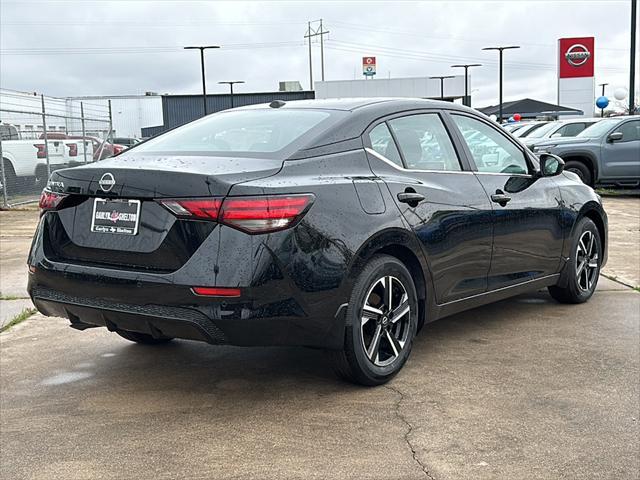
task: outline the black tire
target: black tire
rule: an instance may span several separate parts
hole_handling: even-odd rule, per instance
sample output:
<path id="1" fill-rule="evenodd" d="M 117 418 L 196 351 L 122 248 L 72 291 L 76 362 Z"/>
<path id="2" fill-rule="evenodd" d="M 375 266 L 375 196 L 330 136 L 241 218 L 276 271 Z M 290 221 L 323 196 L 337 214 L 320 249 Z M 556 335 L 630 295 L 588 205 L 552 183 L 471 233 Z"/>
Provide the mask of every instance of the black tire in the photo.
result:
<path id="1" fill-rule="evenodd" d="M 565 266 L 566 287 L 552 286 L 547 289 L 553 298 L 562 303 L 576 304 L 586 302 L 594 293 L 598 281 L 602 256 L 602 243 L 598 229 L 592 220 L 585 217 L 580 220 L 576 226 L 574 238 L 572 239 L 570 257 Z M 590 248 L 590 238 L 593 238 L 593 251 L 587 252 L 587 256 L 583 253 L 585 242 L 588 251 Z M 577 272 L 581 268 L 579 276 Z M 594 261 L 594 255 L 597 256 Z"/>
<path id="2" fill-rule="evenodd" d="M 410 353 L 416 333 L 418 321 L 418 307 L 416 289 L 410 273 L 403 263 L 394 257 L 379 254 L 369 261 L 357 278 L 350 297 L 346 315 L 345 337 L 343 350 L 329 352 L 336 373 L 341 377 L 352 382 L 369 386 L 384 384 L 396 375 L 404 365 Z M 387 302 L 382 302 L 382 296 L 386 296 L 387 284 L 391 284 L 392 300 L 392 314 L 386 306 Z M 363 314 L 366 300 L 370 309 L 385 313 L 381 315 L 370 312 Z M 368 316 L 369 320 L 362 322 L 363 315 Z M 379 338 L 377 344 L 378 348 L 374 348 L 375 338 Z M 370 299 L 378 299 L 380 303 L 375 303 Z M 373 359 L 368 355 L 367 350 L 371 351 Z M 369 350 L 365 345 L 368 341 Z"/>
<path id="3" fill-rule="evenodd" d="M 36 168 L 36 173 L 35 180 L 34 184 L 36 189 L 40 190 L 44 189 L 47 185 L 49 178 L 47 174 L 46 164 L 45 166 L 40 166 Z"/>
<path id="4" fill-rule="evenodd" d="M 135 332 L 118 330 L 116 333 L 123 338 L 127 340 L 141 344 L 150 345 L 154 345 L 163 344 L 168 342 L 172 340 L 172 338 L 155 338 L 151 335 L 138 332 Z"/>
<path id="5" fill-rule="evenodd" d="M 593 186 L 593 181 L 591 172 L 587 165 L 579 161 L 571 160 L 566 162 L 564 170 L 569 171 L 578 175 L 583 183 L 590 186 Z"/>
<path id="6" fill-rule="evenodd" d="M 5 178 L 6 182 L 3 186 L 8 195 L 16 194 L 18 190 L 17 177 L 14 169 L 11 163 L 8 159 L 3 158 L 4 167 L 5 173 Z"/>

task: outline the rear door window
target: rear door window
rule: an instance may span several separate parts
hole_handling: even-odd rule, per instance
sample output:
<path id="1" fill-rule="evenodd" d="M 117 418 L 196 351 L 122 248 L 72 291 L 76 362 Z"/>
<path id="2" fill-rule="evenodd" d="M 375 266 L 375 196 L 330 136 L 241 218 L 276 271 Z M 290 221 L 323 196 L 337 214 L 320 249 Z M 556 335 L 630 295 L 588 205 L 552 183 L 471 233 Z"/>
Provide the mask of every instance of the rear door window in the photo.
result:
<path id="1" fill-rule="evenodd" d="M 396 138 L 407 169 L 449 171 L 460 171 L 461 167 L 458 157 L 448 133 L 438 114 L 432 113 L 412 115 L 393 119 L 388 122 Z"/>

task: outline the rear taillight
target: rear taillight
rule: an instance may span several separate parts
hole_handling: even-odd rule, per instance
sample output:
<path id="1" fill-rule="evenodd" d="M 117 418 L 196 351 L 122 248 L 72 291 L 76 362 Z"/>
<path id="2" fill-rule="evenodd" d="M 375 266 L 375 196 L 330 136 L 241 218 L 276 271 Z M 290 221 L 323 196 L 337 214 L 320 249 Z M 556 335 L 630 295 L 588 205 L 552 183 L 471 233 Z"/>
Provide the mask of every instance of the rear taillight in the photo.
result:
<path id="1" fill-rule="evenodd" d="M 315 197 L 311 194 L 297 194 L 295 195 L 284 195 L 233 197 L 228 197 L 223 200 L 218 198 L 204 199 L 176 199 L 160 200 L 160 203 L 178 217 L 185 218 L 216 221 L 249 233 L 262 233 L 271 232 L 288 228 L 300 220 L 312 204 Z"/>
<path id="2" fill-rule="evenodd" d="M 75 143 L 71 143 L 66 145 L 69 147 L 69 156 L 73 157 L 78 155 L 78 145 Z"/>
<path id="3" fill-rule="evenodd" d="M 46 148 L 44 144 L 34 144 L 34 148 L 35 146 L 37 149 L 37 158 L 41 159 L 42 158 L 46 158 Z"/>
<path id="4" fill-rule="evenodd" d="M 220 216 L 222 223 L 229 225 L 250 233 L 260 233 L 279 230 L 287 228 L 299 220 L 307 210 L 314 198 L 310 193 L 302 195 L 289 195 L 245 197 L 229 197 L 224 200 Z"/>
<path id="5" fill-rule="evenodd" d="M 61 203 L 68 195 L 49 191 L 47 190 L 43 190 L 39 202 L 39 207 L 42 212 L 51 210 L 55 210 L 59 207 Z"/>
<path id="6" fill-rule="evenodd" d="M 214 198 L 212 199 L 182 199 L 162 200 L 159 202 L 177 216 L 182 218 L 186 218 L 210 220 L 217 220 L 219 215 L 219 211 L 222 203 L 222 199 Z"/>

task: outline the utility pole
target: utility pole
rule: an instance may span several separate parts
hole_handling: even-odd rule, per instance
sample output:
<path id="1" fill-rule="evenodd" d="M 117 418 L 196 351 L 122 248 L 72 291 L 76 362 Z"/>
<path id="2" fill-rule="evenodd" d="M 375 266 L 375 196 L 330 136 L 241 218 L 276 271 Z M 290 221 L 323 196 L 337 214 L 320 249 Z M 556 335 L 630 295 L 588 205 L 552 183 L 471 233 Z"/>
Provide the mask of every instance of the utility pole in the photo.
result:
<path id="1" fill-rule="evenodd" d="M 431 79 L 439 79 L 440 81 L 440 99 L 443 100 L 444 98 L 444 79 L 455 78 L 455 76 L 432 76 L 428 78 Z"/>
<path id="2" fill-rule="evenodd" d="M 82 137 L 83 151 L 83 156 L 84 162 L 86 165 L 87 161 L 87 142 L 86 138 L 85 121 L 84 113 L 83 102 L 80 102 L 81 118 Z"/>
<path id="3" fill-rule="evenodd" d="M 464 91 L 465 96 L 463 104 L 469 107 L 471 106 L 471 103 L 468 91 L 469 86 L 468 71 L 469 67 L 475 67 L 482 66 L 482 64 L 475 63 L 477 64 L 458 64 L 450 66 L 453 68 L 464 68 L 465 82 L 465 86 Z"/>
<path id="4" fill-rule="evenodd" d="M 219 81 L 218 84 L 228 84 L 230 87 L 230 98 L 231 108 L 234 108 L 234 96 L 233 85 L 236 84 L 241 84 L 246 83 L 243 81 Z"/>
<path id="5" fill-rule="evenodd" d="M 636 36 L 638 19 L 637 16 L 637 0 L 631 0 L 631 38 L 630 61 L 629 99 L 629 115 L 635 115 L 635 71 L 636 49 Z"/>
<path id="6" fill-rule="evenodd" d="M 312 23 L 319 22 L 319 27 L 315 29 L 311 27 L 313 26 L 311 21 L 308 22 L 308 29 L 304 37 L 306 39 L 308 39 L 309 45 L 309 64 L 310 86 L 310 91 L 314 88 L 313 84 L 312 61 L 312 51 L 311 44 L 312 38 L 318 36 L 320 37 L 321 68 L 321 80 L 324 81 L 325 80 L 324 57 L 324 35 L 330 33 L 329 31 L 325 31 L 323 25 L 323 20 L 321 19 Z"/>
<path id="7" fill-rule="evenodd" d="M 498 122 L 502 124 L 503 114 L 503 51 L 510 49 L 519 49 L 521 46 L 502 46 L 498 47 L 486 47 L 481 50 L 495 50 L 499 51 L 499 115 Z"/>
<path id="8" fill-rule="evenodd" d="M 605 94 L 605 87 L 610 84 L 608 83 L 603 83 L 598 85 L 602 87 L 602 95 L 604 98 Z M 604 108 L 602 108 L 601 111 L 601 117 L 604 117 Z"/>
<path id="9" fill-rule="evenodd" d="M 221 46 L 211 45 L 207 46 L 187 46 L 183 48 L 189 50 L 193 50 L 197 49 L 200 50 L 201 70 L 202 81 L 203 97 L 203 108 L 204 116 L 208 115 L 207 114 L 206 87 L 205 74 L 204 50 L 209 49 L 219 49 Z"/>

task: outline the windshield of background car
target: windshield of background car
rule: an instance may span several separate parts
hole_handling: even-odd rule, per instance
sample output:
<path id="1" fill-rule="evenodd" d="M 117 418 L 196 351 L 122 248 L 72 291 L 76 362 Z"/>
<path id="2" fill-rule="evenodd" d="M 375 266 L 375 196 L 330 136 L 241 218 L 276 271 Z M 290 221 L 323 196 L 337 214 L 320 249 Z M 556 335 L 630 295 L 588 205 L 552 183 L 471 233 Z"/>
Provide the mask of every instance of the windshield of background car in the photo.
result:
<path id="1" fill-rule="evenodd" d="M 269 158 L 275 158 L 287 148 L 299 145 L 336 122 L 335 120 L 348 112 L 295 109 L 248 109 L 217 113 L 193 122 L 166 133 L 137 146 L 134 151 L 138 153 L 170 153 L 225 156 L 243 156 L 247 157 L 259 155 Z"/>
<path id="2" fill-rule="evenodd" d="M 530 133 L 526 138 L 542 138 L 548 133 L 554 130 L 560 126 L 562 122 L 551 122 L 545 125 L 544 125 Z"/>
<path id="3" fill-rule="evenodd" d="M 598 122 L 579 133 L 576 137 L 597 138 L 602 136 L 621 122 L 621 118 L 616 118 L 614 119 L 605 119 Z"/>

